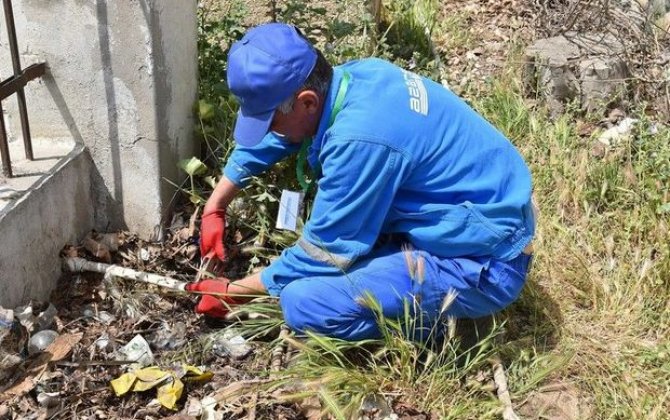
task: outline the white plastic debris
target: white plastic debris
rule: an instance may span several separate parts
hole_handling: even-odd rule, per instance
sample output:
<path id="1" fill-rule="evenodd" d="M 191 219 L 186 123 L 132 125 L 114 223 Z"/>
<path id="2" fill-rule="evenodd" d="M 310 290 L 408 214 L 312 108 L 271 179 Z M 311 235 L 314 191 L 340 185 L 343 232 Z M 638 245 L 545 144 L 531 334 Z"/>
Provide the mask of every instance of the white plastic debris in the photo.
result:
<path id="1" fill-rule="evenodd" d="M 12 340 L 9 338 L 12 332 L 12 328 L 14 323 L 14 311 L 0 306 L 0 383 L 14 374 L 16 367 L 24 360 L 16 353 L 17 349 L 12 346 Z M 6 343 L 2 344 L 6 339 Z"/>
<path id="2" fill-rule="evenodd" d="M 199 399 L 193 398 L 189 398 L 186 405 L 185 410 L 187 416 L 198 418 L 202 416 L 203 412 L 203 408 L 201 403 Z"/>
<path id="3" fill-rule="evenodd" d="M 57 314 L 57 309 L 53 304 L 49 303 L 47 308 L 37 316 L 36 321 L 37 327 L 39 331 L 48 329 L 54 326 L 55 322 L 55 318 Z"/>
<path id="4" fill-rule="evenodd" d="M 216 410 L 216 407 L 218 403 L 214 397 L 210 396 L 206 396 L 201 400 L 202 413 L 201 420 L 223 420 L 223 413 Z"/>
<path id="5" fill-rule="evenodd" d="M 117 351 L 115 359 L 121 361 L 132 361 L 130 368 L 144 367 L 152 364 L 155 359 L 148 343 L 142 336 L 138 334 L 128 343 Z"/>
<path id="6" fill-rule="evenodd" d="M 53 343 L 58 336 L 58 332 L 51 330 L 43 330 L 34 334 L 30 339 L 28 343 L 28 353 L 31 355 L 38 353 L 45 350 L 51 343 Z"/>
<path id="7" fill-rule="evenodd" d="M 47 408 L 51 408 L 56 406 L 60 404 L 61 399 L 60 398 L 60 392 L 43 392 L 37 395 L 37 400 L 40 406 Z"/>
<path id="8" fill-rule="evenodd" d="M 638 119 L 631 118 L 627 117 L 622 120 L 619 124 L 610 128 L 605 131 L 598 137 L 598 141 L 603 144 L 609 146 L 613 146 L 629 136 L 632 130 L 638 121 Z"/>
<path id="9" fill-rule="evenodd" d="M 96 318 L 97 320 L 106 325 L 110 325 L 116 320 L 115 316 L 106 311 L 101 311 L 97 314 Z"/>
<path id="10" fill-rule="evenodd" d="M 88 318 L 92 318 L 106 325 L 111 325 L 116 319 L 116 317 L 110 313 L 106 311 L 97 311 L 92 307 L 86 307 L 83 311 L 83 315 Z"/>
<path id="11" fill-rule="evenodd" d="M 112 341 L 107 333 L 104 333 L 99 337 L 95 340 L 94 344 L 98 350 L 109 351 L 113 350 L 114 344 L 113 346 L 113 341 Z"/>
<path id="12" fill-rule="evenodd" d="M 25 327 L 28 332 L 32 331 L 36 320 L 36 318 L 33 314 L 32 306 L 28 305 L 23 306 L 15 307 L 14 314 L 17 320 Z"/>
<path id="13" fill-rule="evenodd" d="M 14 312 L 15 316 L 28 332 L 32 332 L 44 330 L 53 327 L 57 313 L 57 310 L 53 304 L 49 303 L 47 308 L 36 316 L 32 305 L 26 305 L 15 308 Z"/>
<path id="14" fill-rule="evenodd" d="M 12 326 L 14 322 L 14 311 L 10 309 L 6 309 L 0 306 L 0 345 L 5 337 L 10 333 Z"/>
<path id="15" fill-rule="evenodd" d="M 236 360 L 242 359 L 249 355 L 252 350 L 243 337 L 235 332 L 235 330 L 227 329 L 221 334 L 217 334 L 214 336 L 212 348 L 215 354 L 222 357 L 225 356 L 229 356 Z"/>

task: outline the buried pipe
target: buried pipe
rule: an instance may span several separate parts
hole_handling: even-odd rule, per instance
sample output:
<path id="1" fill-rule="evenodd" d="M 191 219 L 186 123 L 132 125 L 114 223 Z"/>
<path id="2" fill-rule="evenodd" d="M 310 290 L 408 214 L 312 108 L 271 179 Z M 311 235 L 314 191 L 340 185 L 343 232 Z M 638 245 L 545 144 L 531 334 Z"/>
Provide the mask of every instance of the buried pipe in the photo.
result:
<path id="1" fill-rule="evenodd" d="M 125 279 L 143 282 L 178 291 L 185 291 L 186 282 L 181 281 L 161 275 L 143 272 L 115 265 L 89 261 L 85 259 L 76 257 L 63 258 L 63 266 L 65 270 L 75 273 L 90 272 L 104 273 L 106 277 L 113 276 Z"/>

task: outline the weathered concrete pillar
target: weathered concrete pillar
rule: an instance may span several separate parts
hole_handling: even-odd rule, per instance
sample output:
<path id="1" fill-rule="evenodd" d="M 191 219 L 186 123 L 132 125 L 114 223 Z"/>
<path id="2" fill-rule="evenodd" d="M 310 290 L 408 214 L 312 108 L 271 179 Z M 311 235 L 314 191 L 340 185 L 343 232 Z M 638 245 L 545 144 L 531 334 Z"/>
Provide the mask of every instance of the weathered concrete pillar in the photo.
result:
<path id="1" fill-rule="evenodd" d="M 148 237 L 168 208 L 175 189 L 165 179 L 178 183 L 182 177 L 176 166 L 177 161 L 193 154 L 193 123 L 192 110 L 197 96 L 197 33 L 196 2 L 179 0 L 94 0 L 83 2 L 79 0 L 13 0 L 22 67 L 45 60 L 49 69 L 41 83 L 33 82 L 26 87 L 31 132 L 34 137 L 71 137 L 88 148 L 94 163 L 91 184 L 93 192 L 95 227 L 103 231 L 124 227 Z M 4 25 L 0 31 L 0 78 L 7 78 L 12 72 Z M 17 137 L 21 132 L 17 117 L 9 120 L 10 130 Z M 3 103 L 11 117 L 14 100 Z"/>

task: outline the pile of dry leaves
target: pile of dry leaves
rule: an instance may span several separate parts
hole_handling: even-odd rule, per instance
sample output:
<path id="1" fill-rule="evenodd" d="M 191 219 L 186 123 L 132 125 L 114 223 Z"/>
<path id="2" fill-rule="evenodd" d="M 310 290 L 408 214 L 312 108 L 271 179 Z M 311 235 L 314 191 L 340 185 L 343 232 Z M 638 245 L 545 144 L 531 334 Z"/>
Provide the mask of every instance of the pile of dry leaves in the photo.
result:
<path id="1" fill-rule="evenodd" d="M 249 418 L 250 413 L 261 418 L 300 418 L 291 406 L 278 404 L 255 408 L 250 402 L 254 393 L 230 397 L 230 389 L 247 389 L 243 385 L 261 382 L 269 368 L 266 357 L 272 348 L 248 342 L 229 325 L 214 325 L 192 312 L 195 296 L 149 284 L 104 276 L 98 273 L 65 273 L 49 302 L 32 302 L 14 309 L 0 308 L 0 419 L 77 418 L 136 418 L 149 419 L 176 416 L 180 418 Z M 75 257 L 163 275 L 179 281 L 191 281 L 199 264 L 194 214 L 189 220 L 178 214 L 159 240 L 145 241 L 130 233 L 90 233 L 79 246 L 64 248 L 63 258 Z"/>

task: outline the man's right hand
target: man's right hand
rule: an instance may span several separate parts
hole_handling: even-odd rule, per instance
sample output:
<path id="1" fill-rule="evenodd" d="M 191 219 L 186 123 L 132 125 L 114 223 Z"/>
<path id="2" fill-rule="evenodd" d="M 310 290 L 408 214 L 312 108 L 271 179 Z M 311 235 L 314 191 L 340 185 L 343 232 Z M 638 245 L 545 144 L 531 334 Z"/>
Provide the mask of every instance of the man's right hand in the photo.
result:
<path id="1" fill-rule="evenodd" d="M 225 235 L 225 210 L 215 210 L 213 211 L 205 212 L 201 218 L 200 237 L 200 245 L 201 255 L 204 256 L 213 250 L 218 258 L 222 261 L 225 259 L 224 237 Z"/>
<path id="2" fill-rule="evenodd" d="M 198 282 L 185 284 L 185 290 L 192 293 L 201 295 L 195 308 L 195 312 L 203 314 L 215 318 L 224 318 L 229 311 L 231 305 L 238 305 L 244 303 L 233 297 L 229 296 L 228 292 L 230 281 L 225 278 L 203 280 Z"/>

